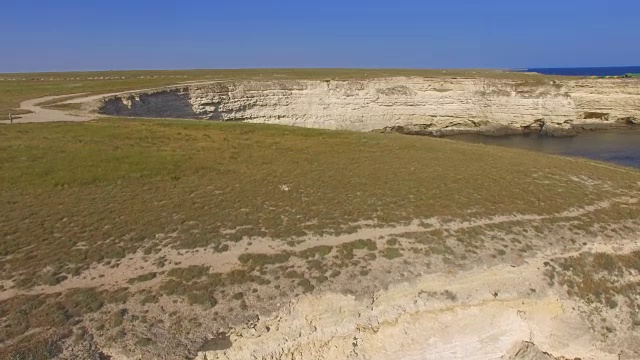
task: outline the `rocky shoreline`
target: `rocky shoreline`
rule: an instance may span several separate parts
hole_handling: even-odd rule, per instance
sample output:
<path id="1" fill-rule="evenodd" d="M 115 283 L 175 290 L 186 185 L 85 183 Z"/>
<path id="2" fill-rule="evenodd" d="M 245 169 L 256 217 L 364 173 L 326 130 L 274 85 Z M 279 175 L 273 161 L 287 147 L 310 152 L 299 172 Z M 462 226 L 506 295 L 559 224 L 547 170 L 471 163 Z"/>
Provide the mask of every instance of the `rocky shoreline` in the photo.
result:
<path id="1" fill-rule="evenodd" d="M 472 128 L 435 128 L 430 124 L 417 124 L 389 126 L 375 132 L 388 133 L 398 133 L 408 135 L 412 135 L 438 137 L 445 137 L 459 135 L 466 135 L 471 134 L 494 137 L 531 135 L 532 134 L 551 137 L 575 137 L 585 132 L 598 131 L 625 130 L 635 130 L 640 129 L 640 120 L 633 117 L 628 118 L 614 123 L 564 124 L 552 124 L 541 121 L 537 121 L 530 125 L 518 126 L 509 125 L 493 124 Z"/>

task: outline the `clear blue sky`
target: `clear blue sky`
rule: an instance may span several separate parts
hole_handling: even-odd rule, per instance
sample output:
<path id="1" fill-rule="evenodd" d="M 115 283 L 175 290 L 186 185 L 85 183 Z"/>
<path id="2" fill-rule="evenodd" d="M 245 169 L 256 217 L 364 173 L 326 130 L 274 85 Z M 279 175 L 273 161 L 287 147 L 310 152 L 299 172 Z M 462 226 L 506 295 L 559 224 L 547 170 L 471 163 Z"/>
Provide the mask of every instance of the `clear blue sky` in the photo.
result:
<path id="1" fill-rule="evenodd" d="M 429 68 L 478 67 L 509 68 L 534 67 L 640 65 L 640 0 L 444 0 L 433 1 L 325 0 L 321 1 L 215 0 L 126 0 L 91 1 L 80 0 L 0 0 L 0 72 L 126 69 L 230 68 L 257 67 L 396 67 Z"/>

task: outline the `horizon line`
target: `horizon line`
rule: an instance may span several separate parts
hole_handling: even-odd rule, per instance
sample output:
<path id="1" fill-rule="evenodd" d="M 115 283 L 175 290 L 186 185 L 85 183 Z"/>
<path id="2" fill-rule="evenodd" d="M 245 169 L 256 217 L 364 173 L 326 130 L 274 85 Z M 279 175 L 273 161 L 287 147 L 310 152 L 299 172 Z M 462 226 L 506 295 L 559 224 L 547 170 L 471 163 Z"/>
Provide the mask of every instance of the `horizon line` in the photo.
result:
<path id="1" fill-rule="evenodd" d="M 71 73 L 94 72 L 120 72 L 161 71 L 216 71 L 214 70 L 227 71 L 258 70 L 440 70 L 444 71 L 451 70 L 471 70 L 522 71 L 536 69 L 588 69 L 640 67 L 640 65 L 615 65 L 613 66 L 563 66 L 529 67 L 455 67 L 450 68 L 428 67 L 423 68 L 417 67 L 243 67 L 235 68 L 231 67 L 227 68 L 174 68 L 152 69 L 141 69 L 137 68 L 125 69 L 60 70 L 6 72 L 0 71 L 0 75 L 25 74 Z"/>

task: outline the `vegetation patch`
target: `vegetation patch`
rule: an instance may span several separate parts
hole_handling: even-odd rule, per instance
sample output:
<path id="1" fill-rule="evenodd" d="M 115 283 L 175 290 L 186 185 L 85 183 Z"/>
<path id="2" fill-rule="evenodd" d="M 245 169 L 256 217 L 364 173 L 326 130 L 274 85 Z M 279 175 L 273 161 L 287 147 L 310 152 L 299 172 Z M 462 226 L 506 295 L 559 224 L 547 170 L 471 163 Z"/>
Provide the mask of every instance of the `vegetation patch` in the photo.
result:
<path id="1" fill-rule="evenodd" d="M 281 264 L 287 262 L 290 258 L 292 253 L 288 253 L 284 253 L 270 254 L 264 254 L 246 253 L 239 255 L 238 259 L 241 263 L 248 266 L 252 268 L 261 267 L 268 265 Z"/>
<path id="2" fill-rule="evenodd" d="M 333 248 L 332 246 L 321 245 L 304 250 L 297 253 L 296 256 L 307 259 L 311 259 L 317 257 L 323 257 L 327 255 L 332 252 Z"/>
<path id="3" fill-rule="evenodd" d="M 172 277 L 188 283 L 203 277 L 209 273 L 209 266 L 203 266 L 194 265 L 184 268 L 173 268 L 168 271 L 167 274 L 168 277 Z"/>
<path id="4" fill-rule="evenodd" d="M 92 288 L 70 290 L 62 294 L 61 293 L 41 295 L 25 295 L 11 298 L 0 302 L 0 343 L 6 342 L 17 339 L 15 350 L 11 350 L 16 357 L 21 354 L 28 360 L 30 355 L 37 359 L 49 359 L 45 356 L 57 352 L 57 342 L 61 339 L 69 336 L 71 328 L 86 315 L 99 311 L 107 304 L 125 303 L 128 297 L 125 289 L 110 292 L 97 290 Z M 31 336 L 21 336 L 34 331 Z M 1 357 L 11 359 L 11 356 Z"/>
<path id="5" fill-rule="evenodd" d="M 382 252 L 382 256 L 390 260 L 398 258 L 403 256 L 402 252 L 397 248 L 391 247 L 386 247 Z"/>
<path id="6" fill-rule="evenodd" d="M 71 335 L 70 332 L 53 333 L 48 331 L 28 334 L 21 338 L 18 342 L 9 344 L 10 345 L 0 347 L 0 358 L 10 360 L 48 360 L 54 358 L 62 352 L 62 347 L 60 341 Z"/>
<path id="7" fill-rule="evenodd" d="M 354 257 L 354 250 L 364 250 L 373 251 L 377 250 L 377 246 L 375 241 L 368 239 L 364 240 L 360 239 L 354 241 L 341 244 L 338 248 L 338 255 L 340 259 L 345 260 L 352 260 Z"/>
<path id="8" fill-rule="evenodd" d="M 612 309 L 617 308 L 620 300 L 625 300 L 634 313 L 639 310 L 640 298 L 640 281 L 636 279 L 640 276 L 640 251 L 635 251 L 627 254 L 592 253 L 584 252 L 577 256 L 556 259 L 552 262 L 545 263 L 545 274 L 550 284 L 558 284 L 564 287 L 569 296 L 580 298 L 588 304 L 600 304 Z"/>
<path id="9" fill-rule="evenodd" d="M 152 272 L 145 274 L 132 278 L 127 281 L 128 284 L 134 284 L 140 282 L 144 282 L 152 280 L 156 278 L 157 274 L 156 272 Z"/>

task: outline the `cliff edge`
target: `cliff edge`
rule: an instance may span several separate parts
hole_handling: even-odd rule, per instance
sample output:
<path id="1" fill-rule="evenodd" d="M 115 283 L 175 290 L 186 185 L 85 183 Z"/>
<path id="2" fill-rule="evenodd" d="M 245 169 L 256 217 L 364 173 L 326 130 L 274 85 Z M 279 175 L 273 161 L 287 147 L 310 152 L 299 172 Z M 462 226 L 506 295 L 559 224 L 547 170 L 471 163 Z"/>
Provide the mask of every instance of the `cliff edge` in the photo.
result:
<path id="1" fill-rule="evenodd" d="M 234 81 L 175 87 L 158 90 L 115 95 L 101 100 L 98 112 L 114 116 L 184 118 L 278 124 L 315 128 L 363 131 L 392 131 L 413 134 L 436 135 L 465 132 L 478 132 L 494 135 L 541 132 L 551 135 L 571 135 L 577 129 L 637 124 L 640 118 L 640 81 L 633 79 L 573 79 L 564 81 L 543 79 L 521 80 L 471 78 L 417 78 L 397 77 L 365 80 Z"/>

